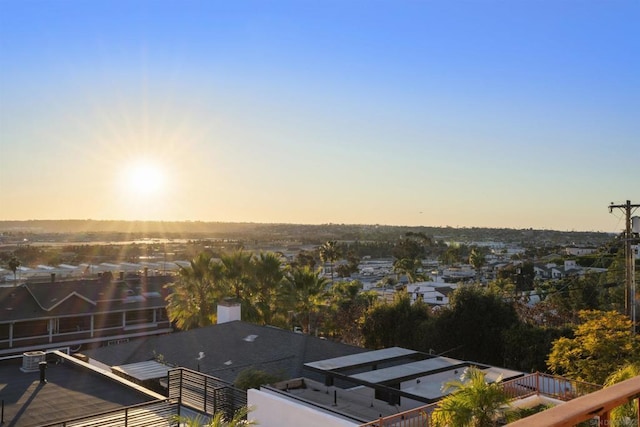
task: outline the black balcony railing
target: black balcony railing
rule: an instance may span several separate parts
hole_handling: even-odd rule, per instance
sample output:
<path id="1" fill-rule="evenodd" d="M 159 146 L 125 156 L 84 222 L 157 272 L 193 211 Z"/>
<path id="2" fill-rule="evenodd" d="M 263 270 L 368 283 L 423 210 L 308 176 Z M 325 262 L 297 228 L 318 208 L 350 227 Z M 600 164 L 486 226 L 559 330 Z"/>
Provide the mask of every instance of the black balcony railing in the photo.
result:
<path id="1" fill-rule="evenodd" d="M 209 417 L 218 412 L 223 412 L 227 418 L 233 417 L 237 410 L 247 405 L 246 393 L 219 379 L 202 373 L 183 368 L 176 368 L 168 372 L 168 384 L 169 398 L 140 404 L 48 424 L 41 427 L 97 427 L 101 426 L 120 427 L 164 427 L 176 426 L 175 417 L 180 415 L 181 408 L 189 408 Z"/>
<path id="2" fill-rule="evenodd" d="M 169 398 L 180 403 L 180 405 L 190 408 L 205 414 L 212 415 L 218 412 L 223 412 L 227 418 L 232 418 L 237 410 L 247 405 L 247 396 L 245 391 L 237 389 L 233 385 L 211 376 L 185 368 L 177 368 L 168 372 L 168 380 Z"/>

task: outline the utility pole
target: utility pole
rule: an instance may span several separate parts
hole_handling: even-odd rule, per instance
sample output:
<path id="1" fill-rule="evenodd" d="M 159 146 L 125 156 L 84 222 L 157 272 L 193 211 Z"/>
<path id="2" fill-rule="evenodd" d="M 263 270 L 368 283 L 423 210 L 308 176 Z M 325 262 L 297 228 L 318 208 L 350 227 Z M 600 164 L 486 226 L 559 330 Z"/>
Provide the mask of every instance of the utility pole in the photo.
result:
<path id="1" fill-rule="evenodd" d="M 626 204 L 620 205 L 615 205 L 612 203 L 609 207 L 610 214 L 615 207 L 622 210 L 625 212 L 626 224 L 624 236 L 625 248 L 625 314 L 629 316 L 632 322 L 633 331 L 635 332 L 636 322 L 636 315 L 635 286 L 633 272 L 635 265 L 634 255 L 631 246 L 632 239 L 631 218 L 633 211 L 640 206 L 639 204 L 633 204 L 627 199 Z"/>

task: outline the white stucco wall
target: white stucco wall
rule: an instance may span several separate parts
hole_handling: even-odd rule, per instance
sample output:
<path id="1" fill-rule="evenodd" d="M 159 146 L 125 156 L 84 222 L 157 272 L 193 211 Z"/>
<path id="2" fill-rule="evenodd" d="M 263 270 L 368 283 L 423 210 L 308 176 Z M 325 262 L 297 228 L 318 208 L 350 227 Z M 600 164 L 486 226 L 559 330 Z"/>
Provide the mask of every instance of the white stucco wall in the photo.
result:
<path id="1" fill-rule="evenodd" d="M 251 409 L 250 418 L 255 419 L 260 427 L 297 427 L 301 426 L 308 427 L 356 427 L 360 425 L 359 423 L 348 421 L 329 414 L 314 408 L 303 405 L 296 401 L 287 399 L 267 391 L 262 391 L 251 388 L 248 392 L 248 404 Z"/>

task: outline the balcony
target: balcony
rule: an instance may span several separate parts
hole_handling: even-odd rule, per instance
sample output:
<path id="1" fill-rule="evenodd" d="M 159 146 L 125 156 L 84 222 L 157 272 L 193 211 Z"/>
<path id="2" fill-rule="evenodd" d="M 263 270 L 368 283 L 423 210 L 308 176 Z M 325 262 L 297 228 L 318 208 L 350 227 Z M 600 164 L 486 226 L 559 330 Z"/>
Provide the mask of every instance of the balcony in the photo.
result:
<path id="1" fill-rule="evenodd" d="M 601 390 L 603 386 L 567 379 L 562 377 L 549 375 L 541 373 L 535 373 L 501 383 L 503 388 L 514 403 L 535 396 L 543 397 L 548 402 L 555 402 L 560 403 Z M 378 419 L 362 425 L 359 427 L 429 427 L 432 412 L 438 407 L 438 403 L 434 403 L 396 414 Z"/>

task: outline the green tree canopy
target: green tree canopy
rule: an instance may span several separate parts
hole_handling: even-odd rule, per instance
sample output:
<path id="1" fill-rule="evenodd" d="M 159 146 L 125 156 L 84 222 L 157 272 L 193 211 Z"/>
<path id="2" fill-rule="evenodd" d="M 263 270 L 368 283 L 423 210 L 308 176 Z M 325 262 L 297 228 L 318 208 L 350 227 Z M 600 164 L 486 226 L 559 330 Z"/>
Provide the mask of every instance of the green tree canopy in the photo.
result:
<path id="1" fill-rule="evenodd" d="M 422 302 L 411 303 L 410 296 L 405 292 L 397 294 L 393 303 L 380 302 L 371 307 L 366 314 L 362 328 L 365 347 L 375 349 L 397 346 L 420 350 L 424 338 L 420 333 L 420 324 L 429 320 L 431 316 L 430 308 Z"/>
<path id="2" fill-rule="evenodd" d="M 638 418 L 638 404 L 637 400 L 628 402 L 615 408 L 611 412 L 611 418 L 612 424 L 627 427 L 634 427 Z M 640 375 L 640 362 L 636 362 L 625 365 L 609 375 L 604 384 L 606 388 L 618 383 L 635 377 Z"/>
<path id="3" fill-rule="evenodd" d="M 287 299 L 283 302 L 294 309 L 295 314 L 299 316 L 305 333 L 311 332 L 311 328 L 317 322 L 312 322 L 312 318 L 315 314 L 316 319 L 320 307 L 324 305 L 327 294 L 327 288 L 328 281 L 324 278 L 320 276 L 320 270 L 315 271 L 310 268 L 305 266 L 291 269 L 285 274 L 285 286 L 283 289 L 283 295 Z"/>
<path id="4" fill-rule="evenodd" d="M 239 373 L 234 382 L 234 386 L 237 388 L 245 391 L 251 388 L 259 389 L 261 385 L 271 384 L 283 380 L 283 375 L 278 375 L 272 374 L 254 367 L 250 367 L 243 370 Z"/>
<path id="5" fill-rule="evenodd" d="M 500 296 L 487 291 L 479 286 L 464 286 L 455 290 L 451 297 L 450 307 L 443 310 L 439 316 L 433 331 L 434 335 L 428 338 L 438 353 L 445 352 L 449 355 L 465 360 L 470 360 L 502 366 L 504 362 L 505 347 L 504 340 L 504 332 L 519 322 L 518 316 L 512 303 L 506 301 Z"/>
<path id="6" fill-rule="evenodd" d="M 8 268 L 13 272 L 14 278 L 14 282 L 17 281 L 17 271 L 18 269 L 21 265 L 21 263 L 16 256 L 12 256 L 9 260 L 7 264 Z"/>
<path id="7" fill-rule="evenodd" d="M 261 323 L 264 324 L 272 324 L 273 318 L 277 311 L 278 305 L 278 296 L 280 295 L 284 276 L 281 260 L 279 255 L 271 252 L 260 253 L 258 257 L 254 259 L 254 269 L 256 284 L 254 298 L 254 305 Z"/>
<path id="8" fill-rule="evenodd" d="M 631 322 L 626 316 L 614 311 L 605 312 L 593 310 L 583 310 L 578 313 L 582 323 L 576 327 L 573 338 L 564 337 L 554 341 L 552 349 L 547 361 L 550 370 L 555 373 L 579 380 L 593 383 L 602 384 L 611 373 L 627 364 L 640 361 L 640 337 L 631 334 Z"/>
<path id="9" fill-rule="evenodd" d="M 210 255 L 206 253 L 202 253 L 191 261 L 189 267 L 180 267 L 174 282 L 165 286 L 170 290 L 167 300 L 167 310 L 169 318 L 179 329 L 188 329 L 210 325 L 215 323 L 217 306 L 217 302 L 227 293 L 222 283 L 220 269 L 214 264 Z"/>
<path id="10" fill-rule="evenodd" d="M 336 241 L 328 241 L 319 247 L 319 254 L 321 261 L 325 264 L 330 263 L 331 280 L 333 283 L 334 277 L 334 263 L 340 258 L 341 254 Z"/>
<path id="11" fill-rule="evenodd" d="M 460 380 L 445 383 L 443 390 L 451 393 L 439 402 L 438 406 L 432 414 L 432 426 L 437 427 L 490 427 L 497 426 L 500 419 L 509 400 L 501 385 L 499 380 L 490 384 L 485 381 L 485 373 L 474 367 L 469 367 L 464 372 Z"/>
<path id="12" fill-rule="evenodd" d="M 177 415 L 172 417 L 171 421 L 181 426 L 190 427 L 240 427 L 256 425 L 258 423 L 254 420 L 246 419 L 250 410 L 244 407 L 237 410 L 232 418 L 227 418 L 223 412 L 216 412 L 211 419 L 207 419 L 204 417 L 200 416 L 192 418 Z"/>

